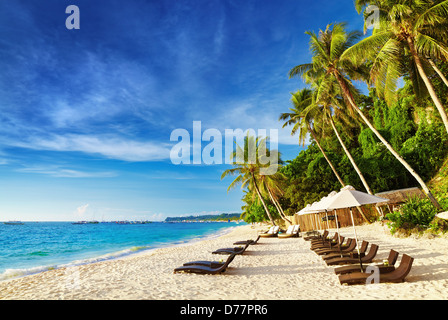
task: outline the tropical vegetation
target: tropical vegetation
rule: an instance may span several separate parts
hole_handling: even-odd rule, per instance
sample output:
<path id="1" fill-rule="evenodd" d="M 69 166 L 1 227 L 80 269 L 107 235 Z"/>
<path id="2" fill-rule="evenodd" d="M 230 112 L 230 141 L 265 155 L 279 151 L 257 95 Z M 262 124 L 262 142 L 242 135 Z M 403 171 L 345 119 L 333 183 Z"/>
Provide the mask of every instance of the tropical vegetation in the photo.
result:
<path id="1" fill-rule="evenodd" d="M 246 191 L 244 196 L 243 217 L 249 223 L 269 219 L 273 225 L 276 219 L 290 221 L 288 217 L 307 205 L 346 185 L 352 185 L 357 189 L 372 194 L 385 191 L 419 186 L 427 198 L 423 200 L 410 199 L 399 211 L 388 214 L 393 231 L 405 225 L 431 226 L 436 213 L 448 209 L 447 191 L 448 143 L 448 82 L 445 76 L 448 72 L 448 1 L 416 0 L 355 0 L 355 8 L 363 15 L 366 27 L 364 32 L 349 30 L 345 23 L 330 24 L 318 32 L 307 31 L 310 41 L 311 61 L 298 64 L 289 71 L 289 78 L 299 78 L 307 86 L 291 94 L 291 106 L 278 119 L 298 137 L 298 144 L 308 145 L 294 160 L 283 163 L 279 160 L 279 171 L 273 176 L 260 174 L 260 164 L 246 164 L 245 159 L 222 175 L 239 174 L 229 188 L 241 182 Z M 370 35 L 366 35 L 372 7 L 379 13 L 377 23 Z M 247 137 L 246 141 L 258 145 L 259 137 Z M 361 90 L 354 84 L 365 83 L 365 89 Z"/>

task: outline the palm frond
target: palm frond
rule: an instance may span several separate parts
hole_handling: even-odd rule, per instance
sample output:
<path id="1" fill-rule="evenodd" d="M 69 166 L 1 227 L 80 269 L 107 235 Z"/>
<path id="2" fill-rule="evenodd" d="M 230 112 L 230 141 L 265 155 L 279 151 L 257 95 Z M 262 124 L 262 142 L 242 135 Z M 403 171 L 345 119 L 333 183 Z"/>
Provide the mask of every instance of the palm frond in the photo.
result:
<path id="1" fill-rule="evenodd" d="M 448 48 L 444 44 L 429 36 L 421 33 L 419 33 L 415 40 L 415 47 L 418 53 L 425 57 L 429 57 L 437 59 L 442 59 L 446 61 L 448 60 Z"/>
<path id="2" fill-rule="evenodd" d="M 355 64 L 359 65 L 367 59 L 373 59 L 377 50 L 383 47 L 393 36 L 393 32 L 388 30 L 384 30 L 366 38 L 355 44 L 343 52 L 340 58 L 342 60 L 349 60 Z"/>
<path id="3" fill-rule="evenodd" d="M 300 76 L 304 75 L 308 71 L 313 69 L 313 64 L 311 63 L 307 63 L 309 64 L 304 64 L 296 66 L 289 71 L 289 77 L 290 79 L 294 77 L 295 76 Z"/>
<path id="4" fill-rule="evenodd" d="M 419 29 L 426 25 L 430 25 L 433 26 L 441 23 L 445 23 L 448 18 L 448 0 L 447 0 L 430 7 L 421 14 L 415 24 L 414 28 Z"/>

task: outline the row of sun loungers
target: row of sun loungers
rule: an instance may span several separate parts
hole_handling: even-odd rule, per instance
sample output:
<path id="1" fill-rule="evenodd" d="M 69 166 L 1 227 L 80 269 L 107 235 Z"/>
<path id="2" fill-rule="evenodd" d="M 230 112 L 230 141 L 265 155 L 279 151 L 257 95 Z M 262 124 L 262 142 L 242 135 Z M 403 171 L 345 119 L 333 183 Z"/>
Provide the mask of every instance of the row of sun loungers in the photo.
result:
<path id="1" fill-rule="evenodd" d="M 221 248 L 214 251 L 211 254 L 229 255 L 226 261 L 207 261 L 201 260 L 184 263 L 183 266 L 174 269 L 174 273 L 183 272 L 209 274 L 215 274 L 224 272 L 229 264 L 232 262 L 235 256 L 243 254 L 250 245 L 254 245 L 263 237 L 273 237 L 286 238 L 299 236 L 300 225 L 291 225 L 286 231 L 285 233 L 279 233 L 279 226 L 272 226 L 268 231 L 258 234 L 257 239 L 238 241 L 233 244 L 239 247 Z"/>
<path id="2" fill-rule="evenodd" d="M 174 269 L 174 273 L 183 272 L 193 273 L 208 274 L 218 274 L 226 271 L 226 269 L 231 262 L 232 262 L 236 255 L 242 255 L 250 245 L 255 245 L 260 238 L 260 234 L 255 240 L 250 240 L 238 241 L 233 244 L 236 245 L 244 245 L 243 247 L 239 246 L 237 247 L 221 248 L 216 250 L 211 253 L 213 254 L 228 255 L 227 261 L 205 261 L 201 260 L 188 262 L 183 264 L 183 266 L 178 267 Z"/>
<path id="3" fill-rule="evenodd" d="M 265 238 L 270 237 L 287 238 L 294 237 L 298 237 L 299 235 L 300 229 L 300 225 L 291 225 L 287 228 L 286 232 L 282 233 L 279 232 L 280 230 L 279 226 L 272 226 L 268 231 L 260 233 L 259 236 Z"/>
<path id="4" fill-rule="evenodd" d="M 344 265 L 334 269 L 335 274 L 338 275 L 339 282 L 342 284 L 365 284 L 369 281 L 388 282 L 403 282 L 410 271 L 414 259 L 406 254 L 402 255 L 400 264 L 396 269 L 394 265 L 398 259 L 399 253 L 391 249 L 386 263 L 380 264 L 372 264 L 380 246 L 372 243 L 368 251 L 369 242 L 363 240 L 358 254 L 355 240 L 350 238 L 344 243 L 345 238 L 337 233 L 331 238 L 328 237 L 329 233 L 326 229 L 322 235 L 307 236 L 303 238 L 311 243 L 310 249 L 322 257 L 325 262 L 328 266 L 335 266 Z M 377 273 L 376 277 L 372 275 L 372 271 Z"/>
<path id="5" fill-rule="evenodd" d="M 402 255 L 400 265 L 395 269 L 395 265 L 398 259 L 399 253 L 391 248 L 386 264 L 372 264 L 380 246 L 371 243 L 369 249 L 369 242 L 363 240 L 359 252 L 357 248 L 356 240 L 349 238 L 347 239 L 336 232 L 332 238 L 328 237 L 328 230 L 321 235 L 310 236 L 303 238 L 311 243 L 310 249 L 320 256 L 328 266 L 335 266 L 334 271 L 338 277 L 340 284 L 365 284 L 369 281 L 380 282 L 402 282 L 410 272 L 414 259 L 406 254 Z M 183 266 L 174 269 L 174 273 L 181 272 L 208 274 L 218 274 L 226 271 L 229 264 L 234 260 L 235 256 L 243 254 L 249 246 L 257 244 L 259 239 L 269 232 L 259 234 L 255 240 L 250 240 L 238 241 L 233 244 L 239 247 L 220 248 L 212 252 L 213 254 L 228 255 L 227 261 L 205 261 L 201 260 L 184 263 Z M 375 274 L 372 277 L 372 270 Z"/>

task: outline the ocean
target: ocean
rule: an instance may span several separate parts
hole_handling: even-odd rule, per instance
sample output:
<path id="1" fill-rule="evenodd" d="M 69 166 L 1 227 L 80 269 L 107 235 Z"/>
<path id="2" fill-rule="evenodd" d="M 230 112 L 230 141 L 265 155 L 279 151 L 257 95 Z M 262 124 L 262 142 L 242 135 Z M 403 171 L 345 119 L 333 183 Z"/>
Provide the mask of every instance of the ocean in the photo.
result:
<path id="1" fill-rule="evenodd" d="M 4 280 L 67 266 L 71 266 L 118 258 L 144 250 L 149 250 L 168 246 L 184 244 L 189 242 L 222 235 L 238 224 L 233 222 L 224 223 L 220 222 L 200 223 L 168 223 L 156 222 L 145 224 L 125 224 L 109 223 L 87 224 L 73 224 L 69 222 L 26 222 L 22 225 L 7 225 L 0 222 L 0 280 Z"/>

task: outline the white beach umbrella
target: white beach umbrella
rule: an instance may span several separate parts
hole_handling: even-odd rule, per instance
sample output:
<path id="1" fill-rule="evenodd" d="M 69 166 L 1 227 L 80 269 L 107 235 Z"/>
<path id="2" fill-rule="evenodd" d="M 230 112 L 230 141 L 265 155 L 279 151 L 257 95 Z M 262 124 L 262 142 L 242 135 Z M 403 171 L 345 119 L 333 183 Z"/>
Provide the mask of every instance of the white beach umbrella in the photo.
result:
<path id="1" fill-rule="evenodd" d="M 362 264 L 360 256 L 359 246 L 356 231 L 353 215 L 352 211 L 353 207 L 359 207 L 363 205 L 389 201 L 389 199 L 382 198 L 363 192 L 357 191 L 351 186 L 347 186 L 342 188 L 340 192 L 333 196 L 327 204 L 327 210 L 333 210 L 345 208 L 349 208 L 352 222 L 358 254 L 360 261 L 360 265 L 362 270 Z"/>
<path id="2" fill-rule="evenodd" d="M 318 205 L 314 208 L 317 210 L 321 210 L 319 211 L 321 212 L 325 211 L 326 215 L 327 223 L 327 227 L 329 230 L 328 213 L 328 206 L 335 195 L 337 195 L 337 191 L 333 191 L 326 196 L 327 197 L 322 198 Z M 339 240 L 340 242 L 340 238 L 338 221 L 336 212 L 334 212 L 334 213 L 336 220 L 336 226 Z"/>
<path id="3" fill-rule="evenodd" d="M 327 222 L 327 228 L 329 228 L 328 219 L 328 212 L 327 207 L 331 200 L 337 193 L 336 191 L 333 191 L 324 197 L 318 202 L 314 208 L 316 210 L 319 212 L 324 212 L 325 210 Z"/>
<path id="4" fill-rule="evenodd" d="M 308 211 L 309 213 L 313 213 L 315 214 L 320 212 L 323 211 L 318 209 L 319 205 L 319 202 L 315 202 L 309 207 Z M 317 217 L 317 215 L 314 215 L 313 217 L 315 221 L 316 225 L 316 230 L 322 229 L 321 228 L 321 224 Z"/>
<path id="5" fill-rule="evenodd" d="M 317 212 L 311 208 L 312 206 L 311 204 L 307 204 L 307 205 L 295 214 L 299 215 L 303 215 L 315 213 Z M 316 224 L 316 226 L 314 226 L 315 230 L 318 230 L 317 225 L 314 220 L 313 223 L 313 225 Z"/>
<path id="6" fill-rule="evenodd" d="M 448 220 L 448 211 L 444 211 L 446 212 L 443 212 L 436 214 L 436 218 L 437 216 L 438 218 Z"/>

